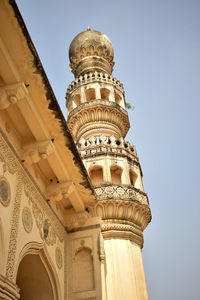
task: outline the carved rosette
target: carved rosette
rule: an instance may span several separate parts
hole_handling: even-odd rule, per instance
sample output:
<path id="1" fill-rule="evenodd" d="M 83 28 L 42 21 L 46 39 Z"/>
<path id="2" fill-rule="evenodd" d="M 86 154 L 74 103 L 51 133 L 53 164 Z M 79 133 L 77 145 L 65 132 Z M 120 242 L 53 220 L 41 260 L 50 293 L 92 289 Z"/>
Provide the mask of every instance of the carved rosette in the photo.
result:
<path id="1" fill-rule="evenodd" d="M 117 199 L 124 200 L 128 200 L 136 202 L 139 204 L 145 205 L 149 206 L 147 194 L 132 186 L 128 185 L 121 185 L 111 184 L 113 185 L 107 184 L 103 184 L 99 185 L 95 185 L 95 191 L 99 200 Z"/>
<path id="2" fill-rule="evenodd" d="M 71 129 L 72 134 L 77 142 L 81 137 L 86 138 L 92 135 L 97 135 L 103 133 L 109 136 L 113 135 L 119 137 L 123 136 L 124 137 L 127 133 L 130 126 L 127 112 L 124 109 L 120 108 L 114 103 L 109 102 L 105 100 L 94 100 L 89 102 L 81 104 L 69 114 L 68 120 L 68 124 L 70 131 Z"/>

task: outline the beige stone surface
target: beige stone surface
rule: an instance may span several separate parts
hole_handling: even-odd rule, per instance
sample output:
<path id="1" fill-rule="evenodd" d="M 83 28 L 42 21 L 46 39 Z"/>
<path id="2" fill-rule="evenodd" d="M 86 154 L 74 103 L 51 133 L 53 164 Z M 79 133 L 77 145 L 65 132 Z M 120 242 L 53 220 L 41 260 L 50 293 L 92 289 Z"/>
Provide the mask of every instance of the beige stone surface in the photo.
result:
<path id="1" fill-rule="evenodd" d="M 104 242 L 105 246 L 106 260 L 106 278 L 107 296 L 109 300 L 133 299 L 140 300 L 147 300 L 148 296 L 144 272 L 140 247 L 128 240 L 118 239 L 109 239 Z"/>
<path id="2" fill-rule="evenodd" d="M 1 0 L 0 5 L 0 299 L 61 300 L 112 300 L 123 299 L 148 300 L 141 251 L 143 244 L 143 231 L 151 220 L 151 214 L 147 195 L 144 191 L 142 181 L 142 173 L 135 146 L 124 140 L 130 126 L 127 112 L 123 85 L 112 74 L 114 64 L 112 44 L 104 34 L 89 29 L 79 35 L 73 40 L 70 50 L 70 60 L 75 79 L 69 86 L 66 95 L 66 102 L 68 110 L 68 128 L 21 16 L 14 1 Z M 85 35 L 89 39 L 85 43 Z"/>

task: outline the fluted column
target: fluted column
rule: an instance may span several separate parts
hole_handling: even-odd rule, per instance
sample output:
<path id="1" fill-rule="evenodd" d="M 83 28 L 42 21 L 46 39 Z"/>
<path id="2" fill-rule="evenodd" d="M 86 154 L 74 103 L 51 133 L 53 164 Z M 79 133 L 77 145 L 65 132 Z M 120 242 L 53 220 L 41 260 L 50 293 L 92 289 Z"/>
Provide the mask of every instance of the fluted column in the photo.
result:
<path id="1" fill-rule="evenodd" d="M 104 241 L 105 252 L 106 256 L 106 265 L 107 269 L 106 280 L 107 294 L 109 300 L 120 300 L 124 299 L 141 300 L 149 300 L 148 295 L 145 277 L 142 259 L 141 250 L 139 245 L 133 243 L 129 240 L 117 239 L 110 239 Z"/>

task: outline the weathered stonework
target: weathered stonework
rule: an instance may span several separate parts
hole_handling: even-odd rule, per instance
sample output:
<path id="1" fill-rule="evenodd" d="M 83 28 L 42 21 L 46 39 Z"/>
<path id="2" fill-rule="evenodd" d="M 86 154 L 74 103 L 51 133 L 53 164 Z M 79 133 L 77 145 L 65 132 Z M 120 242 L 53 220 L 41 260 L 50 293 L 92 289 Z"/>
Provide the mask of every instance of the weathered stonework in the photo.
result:
<path id="1" fill-rule="evenodd" d="M 98 36 L 96 40 L 97 32 L 89 30 L 81 33 L 72 41 L 69 53 L 72 71 L 75 75 L 75 80 L 69 85 L 66 96 L 66 103 L 68 110 L 68 125 L 76 142 L 79 151 L 94 187 L 97 197 L 97 203 L 88 209 L 92 216 L 101 218 L 101 230 L 102 234 L 99 240 L 100 261 L 105 265 L 106 272 L 102 266 L 102 278 L 104 295 L 105 299 L 118 299 L 120 294 L 124 295 L 123 299 L 135 299 L 148 300 L 144 275 L 142 278 L 143 267 L 141 263 L 133 271 L 135 279 L 141 276 L 142 292 L 137 285 L 130 291 L 130 284 L 135 285 L 131 276 L 127 271 L 128 267 L 123 269 L 118 260 L 126 251 L 126 260 L 125 265 L 130 266 L 133 259 L 141 262 L 141 249 L 143 245 L 143 231 L 152 219 L 147 194 L 143 191 L 142 172 L 135 147 L 124 141 L 130 125 L 126 108 L 124 92 L 122 84 L 110 75 L 112 71 L 107 64 L 113 60 L 98 51 L 104 43 L 104 35 L 98 32 Z M 104 46 L 108 53 L 113 53 L 112 45 L 107 42 Z M 115 265 L 118 266 L 121 283 L 117 278 L 113 270 Z M 108 62 L 102 62 L 102 55 Z"/>
<path id="2" fill-rule="evenodd" d="M 59 300 L 119 300 L 123 299 L 148 300 L 141 254 L 143 243 L 143 231 L 151 220 L 149 202 L 142 183 L 142 173 L 135 146 L 124 140 L 130 125 L 127 112 L 123 85 L 112 75 L 114 54 L 111 42 L 103 33 L 89 29 L 79 34 L 72 42 L 69 53 L 72 71 L 75 75 L 75 80 L 69 85 L 66 96 L 66 102 L 68 110 L 68 127 L 57 102 L 41 63 L 15 2 L 4 0 L 0 2 L 0 132 L 0 299 L 10 300 L 31 299 L 32 295 L 38 299 Z"/>

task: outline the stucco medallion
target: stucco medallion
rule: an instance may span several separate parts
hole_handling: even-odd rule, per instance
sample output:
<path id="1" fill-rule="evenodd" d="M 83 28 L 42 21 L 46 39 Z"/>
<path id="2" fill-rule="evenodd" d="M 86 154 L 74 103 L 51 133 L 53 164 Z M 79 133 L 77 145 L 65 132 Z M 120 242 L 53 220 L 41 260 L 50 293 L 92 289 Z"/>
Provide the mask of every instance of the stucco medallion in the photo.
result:
<path id="1" fill-rule="evenodd" d="M 22 220 L 24 228 L 27 233 L 30 233 L 32 229 L 33 225 L 33 222 L 31 212 L 29 208 L 28 207 L 24 207 L 22 213 Z"/>
<path id="2" fill-rule="evenodd" d="M 4 206 L 8 206 L 10 202 L 10 187 L 8 182 L 6 178 L 4 177 L 0 177 L 0 201 Z"/>
<path id="3" fill-rule="evenodd" d="M 57 247 L 55 253 L 56 263 L 59 269 L 62 267 L 62 255 L 61 251 L 59 247 Z"/>

